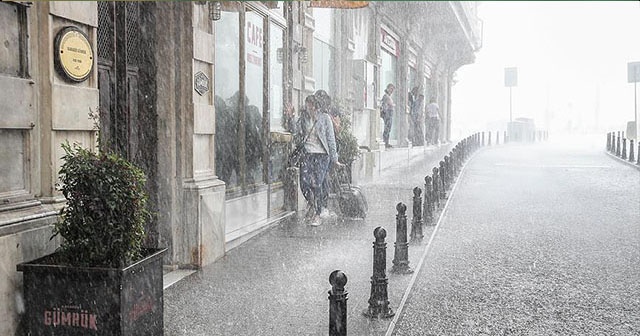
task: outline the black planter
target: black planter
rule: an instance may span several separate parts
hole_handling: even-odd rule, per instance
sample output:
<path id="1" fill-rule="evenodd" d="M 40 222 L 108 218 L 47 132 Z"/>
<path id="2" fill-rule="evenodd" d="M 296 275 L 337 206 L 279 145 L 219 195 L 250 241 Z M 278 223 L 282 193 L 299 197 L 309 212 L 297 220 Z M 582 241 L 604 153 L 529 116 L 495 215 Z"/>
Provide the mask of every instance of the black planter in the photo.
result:
<path id="1" fill-rule="evenodd" d="M 66 336 L 83 335 L 133 335 L 137 336 L 150 335 L 163 335 L 163 284 L 162 257 L 166 249 L 148 249 L 145 258 L 123 269 L 111 268 L 72 267 L 46 263 L 54 257 L 55 253 L 35 260 L 17 265 L 17 270 L 23 272 L 25 308 L 24 324 L 27 330 L 27 335 L 62 335 Z"/>

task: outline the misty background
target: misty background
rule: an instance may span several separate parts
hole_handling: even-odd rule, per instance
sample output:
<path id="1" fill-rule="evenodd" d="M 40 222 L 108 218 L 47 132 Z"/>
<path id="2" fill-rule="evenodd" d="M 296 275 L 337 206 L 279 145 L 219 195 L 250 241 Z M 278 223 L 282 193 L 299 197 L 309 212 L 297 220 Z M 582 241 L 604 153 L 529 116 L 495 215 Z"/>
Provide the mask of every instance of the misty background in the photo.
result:
<path id="1" fill-rule="evenodd" d="M 478 130 L 505 130 L 509 117 L 509 88 L 504 86 L 504 67 L 518 67 L 518 85 L 512 88 L 512 103 L 513 119 L 521 117 L 533 118 L 537 128 L 546 129 L 553 133 L 587 133 L 625 130 L 627 121 L 634 121 L 634 84 L 627 82 L 627 62 L 640 61 L 640 1 L 616 2 L 519 2 L 480 2 L 477 15 L 483 20 L 483 46 L 477 54 L 476 62 L 459 69 L 454 77 L 457 81 L 452 90 L 452 137 L 457 138 Z"/>

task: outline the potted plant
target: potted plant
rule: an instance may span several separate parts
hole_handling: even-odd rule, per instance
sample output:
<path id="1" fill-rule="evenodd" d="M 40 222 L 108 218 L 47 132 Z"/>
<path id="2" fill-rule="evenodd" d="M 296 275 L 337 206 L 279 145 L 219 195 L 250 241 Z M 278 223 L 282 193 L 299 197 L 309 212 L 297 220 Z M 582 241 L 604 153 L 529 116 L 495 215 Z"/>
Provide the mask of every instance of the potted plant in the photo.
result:
<path id="1" fill-rule="evenodd" d="M 64 162 L 60 171 L 60 189 L 67 202 L 54 226 L 52 238 L 59 235 L 64 239 L 56 252 L 38 259 L 17 265 L 17 270 L 23 272 L 25 307 L 24 324 L 29 335 L 163 335 L 163 309 L 162 256 L 167 249 L 148 249 L 143 247 L 144 224 L 150 218 L 146 206 L 148 196 L 145 190 L 146 177 L 141 170 L 117 154 L 106 152 L 97 153 L 79 146 L 64 144 Z"/>
<path id="2" fill-rule="evenodd" d="M 331 114 L 339 115 L 339 126 L 335 135 L 337 144 L 338 156 L 339 161 L 343 163 L 347 166 L 347 174 L 345 183 L 350 183 L 352 179 L 351 172 L 351 167 L 354 161 L 355 161 L 362 155 L 359 147 L 357 138 L 352 133 L 352 128 L 351 119 L 345 111 L 348 111 L 348 106 L 344 99 L 336 99 L 333 109 L 337 112 Z"/>

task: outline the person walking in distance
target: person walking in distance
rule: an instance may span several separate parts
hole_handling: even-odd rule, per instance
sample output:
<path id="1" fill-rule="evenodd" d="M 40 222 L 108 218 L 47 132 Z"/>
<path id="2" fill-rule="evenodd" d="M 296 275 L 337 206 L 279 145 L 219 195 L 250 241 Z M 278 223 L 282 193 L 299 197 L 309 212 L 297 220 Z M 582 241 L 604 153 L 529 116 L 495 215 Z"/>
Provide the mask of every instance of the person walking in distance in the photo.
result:
<path id="1" fill-rule="evenodd" d="M 384 92 L 385 92 L 381 100 L 380 115 L 384 122 L 383 140 L 387 149 L 392 147 L 389 142 L 389 136 L 392 124 L 395 106 L 395 104 L 391 96 L 393 94 L 395 87 L 393 84 L 389 83 L 386 88 Z"/>
<path id="2" fill-rule="evenodd" d="M 409 138 L 414 146 L 420 146 L 424 145 L 424 134 L 422 125 L 424 124 L 423 117 L 423 109 L 424 95 L 420 93 L 421 89 L 420 86 L 415 86 L 409 93 L 408 98 L 410 117 L 410 136 Z"/>
<path id="3" fill-rule="evenodd" d="M 437 145 L 439 140 L 439 136 L 440 116 L 439 107 L 437 103 L 435 98 L 432 98 L 430 102 L 426 107 L 427 117 L 427 130 L 428 128 L 427 144 Z"/>

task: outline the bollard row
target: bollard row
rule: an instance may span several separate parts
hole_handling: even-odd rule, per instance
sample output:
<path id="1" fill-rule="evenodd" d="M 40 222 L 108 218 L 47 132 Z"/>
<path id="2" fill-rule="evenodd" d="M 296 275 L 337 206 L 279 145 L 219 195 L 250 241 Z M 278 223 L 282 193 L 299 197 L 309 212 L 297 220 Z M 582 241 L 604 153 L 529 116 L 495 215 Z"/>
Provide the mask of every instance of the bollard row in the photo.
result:
<path id="1" fill-rule="evenodd" d="M 410 238 L 411 242 L 420 242 L 424 237 L 423 226 L 435 225 L 436 212 L 442 207 L 447 196 L 447 189 L 451 188 L 460 173 L 465 162 L 474 152 L 483 146 L 492 146 L 491 132 L 488 132 L 485 143 L 485 133 L 474 134 L 459 141 L 431 172 L 424 179 L 424 190 L 419 187 L 413 189 L 413 202 Z M 367 309 L 363 311 L 363 315 L 369 318 L 387 318 L 394 317 L 395 313 L 390 306 L 388 295 L 388 279 L 386 275 L 386 230 L 380 226 L 374 230 L 373 255 L 373 273 L 370 280 L 371 285 L 370 296 Z M 329 280 L 332 289 L 328 291 L 329 307 L 329 336 L 347 336 L 347 293 L 344 287 L 347 282 L 347 277 L 342 271 L 337 270 L 330 273 Z M 391 273 L 410 274 L 415 271 L 409 266 L 409 244 L 407 240 L 408 229 L 407 224 L 406 205 L 400 202 L 396 206 L 396 237 L 393 262 Z M 608 135 L 608 149 L 611 148 L 612 137 Z M 499 132 L 497 132 L 495 142 L 499 145 Z M 503 141 L 507 142 L 506 131 Z"/>
<path id="2" fill-rule="evenodd" d="M 606 150 L 613 155 L 623 160 L 627 160 L 632 163 L 637 163 L 635 164 L 640 165 L 640 142 L 638 142 L 637 152 L 635 146 L 634 139 L 629 139 L 625 138 L 625 133 L 620 131 L 614 132 L 616 131 L 607 133 Z"/>

